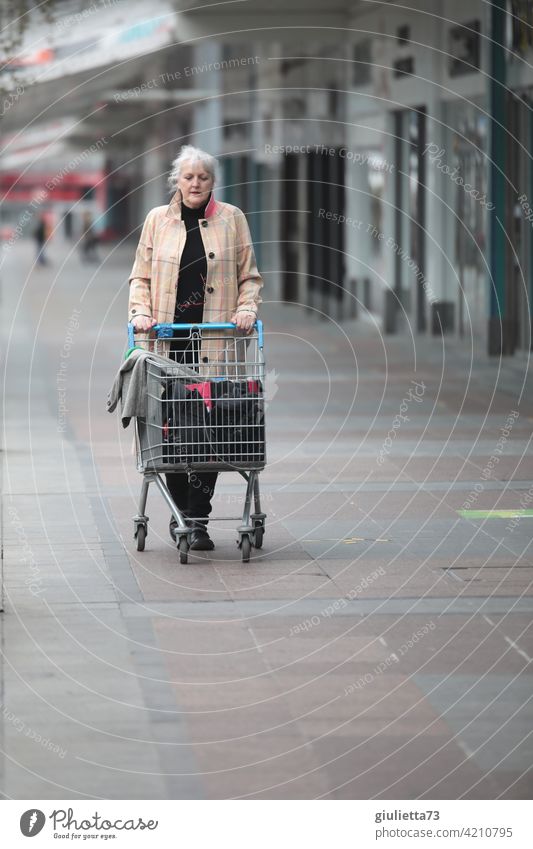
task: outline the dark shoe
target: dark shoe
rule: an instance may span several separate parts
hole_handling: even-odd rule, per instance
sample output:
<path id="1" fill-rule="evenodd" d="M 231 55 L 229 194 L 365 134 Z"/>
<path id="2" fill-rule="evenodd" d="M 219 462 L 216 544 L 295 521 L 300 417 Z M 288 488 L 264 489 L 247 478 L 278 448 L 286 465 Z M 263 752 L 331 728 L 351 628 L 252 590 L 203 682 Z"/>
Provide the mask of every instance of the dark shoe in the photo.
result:
<path id="1" fill-rule="evenodd" d="M 195 529 L 191 532 L 190 539 L 190 549 L 196 551 L 206 551 L 213 550 L 215 546 L 212 540 L 206 530 Z"/>

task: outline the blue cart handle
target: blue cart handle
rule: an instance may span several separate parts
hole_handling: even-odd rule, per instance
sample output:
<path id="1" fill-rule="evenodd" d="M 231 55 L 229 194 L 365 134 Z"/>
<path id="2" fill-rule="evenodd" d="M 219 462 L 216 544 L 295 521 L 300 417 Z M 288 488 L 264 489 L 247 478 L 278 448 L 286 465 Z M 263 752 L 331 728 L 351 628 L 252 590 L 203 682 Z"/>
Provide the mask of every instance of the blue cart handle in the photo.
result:
<path id="1" fill-rule="evenodd" d="M 233 323 L 199 323 L 195 324 L 177 323 L 161 323 L 153 326 L 149 332 L 155 331 L 158 338 L 172 337 L 172 332 L 176 329 L 184 329 L 189 330 L 193 328 L 212 330 L 224 330 L 235 329 L 236 325 Z M 258 347 L 263 350 L 263 321 L 257 318 L 253 326 L 257 331 L 258 335 Z M 134 347 L 135 343 L 135 330 L 133 324 L 128 323 L 128 344 L 130 349 Z M 138 331 L 146 333 L 148 331 Z"/>

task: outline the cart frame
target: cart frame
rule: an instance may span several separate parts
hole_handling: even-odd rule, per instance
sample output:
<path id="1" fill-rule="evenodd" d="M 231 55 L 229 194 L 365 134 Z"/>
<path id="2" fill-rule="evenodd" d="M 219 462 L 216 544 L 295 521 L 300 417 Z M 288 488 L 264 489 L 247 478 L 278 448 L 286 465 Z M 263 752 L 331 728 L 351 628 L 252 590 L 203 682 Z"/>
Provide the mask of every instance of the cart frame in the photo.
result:
<path id="1" fill-rule="evenodd" d="M 261 423 L 257 432 L 262 438 L 262 448 L 259 440 L 253 442 L 250 451 L 253 459 L 234 462 L 215 460 L 194 461 L 190 459 L 171 462 L 157 451 L 164 446 L 153 439 L 154 429 L 161 428 L 160 424 L 155 425 L 144 419 L 136 419 L 137 469 L 143 476 L 137 515 L 133 516 L 134 534 L 138 552 L 145 549 L 149 518 L 146 514 L 149 487 L 153 483 L 161 494 L 177 524 L 174 533 L 181 564 L 187 563 L 192 527 L 186 523 L 209 518 L 184 516 L 175 503 L 161 474 L 171 472 L 232 471 L 240 474 L 247 481 L 242 517 L 209 516 L 210 520 L 221 521 L 238 520 L 237 539 L 243 562 L 249 562 L 252 547 L 260 549 L 263 543 L 266 515 L 261 509 L 259 472 L 266 464 L 264 428 L 265 363 L 263 349 L 263 323 L 257 319 L 250 336 L 235 335 L 236 325 L 231 323 L 157 324 L 151 330 L 157 335 L 151 340 L 156 354 L 159 341 L 169 341 L 175 330 L 188 331 L 192 346 L 196 345 L 198 354 L 203 330 L 224 334 L 214 338 L 235 343 L 230 358 L 223 362 L 217 360 L 215 364 L 216 376 L 209 377 L 209 367 L 202 365 L 203 375 L 198 378 L 206 382 L 220 380 L 236 383 L 252 376 L 261 388 L 257 399 L 260 405 Z M 148 400 L 152 410 L 157 410 L 158 401 L 162 408 L 171 401 L 166 398 L 156 396 L 153 386 L 164 377 L 170 380 L 178 366 L 176 362 L 169 365 L 170 373 L 165 375 L 161 362 L 146 360 Z M 135 346 L 135 331 L 132 324 L 128 324 L 128 344 L 130 352 Z M 247 358 L 250 343 L 255 354 L 253 361 Z M 237 357 L 237 352 L 244 352 L 243 360 Z M 254 432 L 255 425 L 250 425 L 248 429 Z"/>

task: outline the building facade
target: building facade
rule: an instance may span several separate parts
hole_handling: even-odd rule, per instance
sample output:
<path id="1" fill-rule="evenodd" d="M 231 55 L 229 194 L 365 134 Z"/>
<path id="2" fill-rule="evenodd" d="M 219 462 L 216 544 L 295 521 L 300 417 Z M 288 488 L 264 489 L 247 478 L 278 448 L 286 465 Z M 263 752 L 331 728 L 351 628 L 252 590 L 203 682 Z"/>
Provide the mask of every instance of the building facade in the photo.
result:
<path id="1" fill-rule="evenodd" d="M 217 155 L 223 167 L 218 195 L 246 211 L 271 300 L 302 304 L 328 318 L 378 321 L 385 333 L 411 332 L 474 339 L 492 354 L 523 352 L 531 348 L 533 265 L 533 172 L 530 153 L 533 140 L 533 0 L 413 0 L 409 8 L 396 2 L 364 3 L 359 0 L 333 0 L 327 9 L 317 0 L 293 0 L 289 8 L 279 0 L 253 0 L 225 10 L 159 1 L 153 22 L 144 3 L 141 24 L 128 18 L 129 5 L 118 1 L 105 15 L 108 50 L 130 50 L 123 62 L 113 60 L 104 89 L 90 66 L 77 104 L 84 117 L 75 124 L 79 147 L 104 137 L 102 176 L 108 188 L 101 226 L 113 236 L 135 235 L 148 209 L 169 200 L 166 179 L 171 161 L 183 143 L 191 142 Z M 52 103 L 62 103 L 57 60 L 42 82 Z M 80 37 L 66 25 L 58 28 L 57 51 Z M 105 51 L 91 52 L 92 63 L 106 63 Z M 30 92 L 20 104 L 31 109 Z M 61 117 L 58 105 L 49 117 Z M 15 121 L 14 108 L 4 120 Z M 68 3 L 71 19 L 77 4 Z"/>

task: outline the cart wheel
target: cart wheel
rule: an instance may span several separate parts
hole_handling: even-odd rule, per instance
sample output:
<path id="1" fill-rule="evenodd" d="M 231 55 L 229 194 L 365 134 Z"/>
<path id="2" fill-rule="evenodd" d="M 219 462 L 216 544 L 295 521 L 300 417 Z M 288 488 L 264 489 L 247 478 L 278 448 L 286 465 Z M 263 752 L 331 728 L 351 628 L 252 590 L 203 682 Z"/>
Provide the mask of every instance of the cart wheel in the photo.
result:
<path id="1" fill-rule="evenodd" d="M 254 532 L 254 545 L 256 549 L 261 549 L 263 544 L 264 529 L 264 525 L 256 525 Z"/>
<path id="2" fill-rule="evenodd" d="M 145 543 L 147 532 L 146 526 L 141 524 L 137 528 L 136 535 L 137 551 L 144 551 L 145 547 Z"/>
<path id="3" fill-rule="evenodd" d="M 241 544 L 242 562 L 249 562 L 250 558 L 251 548 L 251 543 L 250 538 L 248 534 L 243 534 L 241 538 Z"/>
<path id="4" fill-rule="evenodd" d="M 189 546 L 188 541 L 186 536 L 182 536 L 179 541 L 178 546 L 179 555 L 180 559 L 180 564 L 187 564 L 188 560 L 188 554 Z"/>

